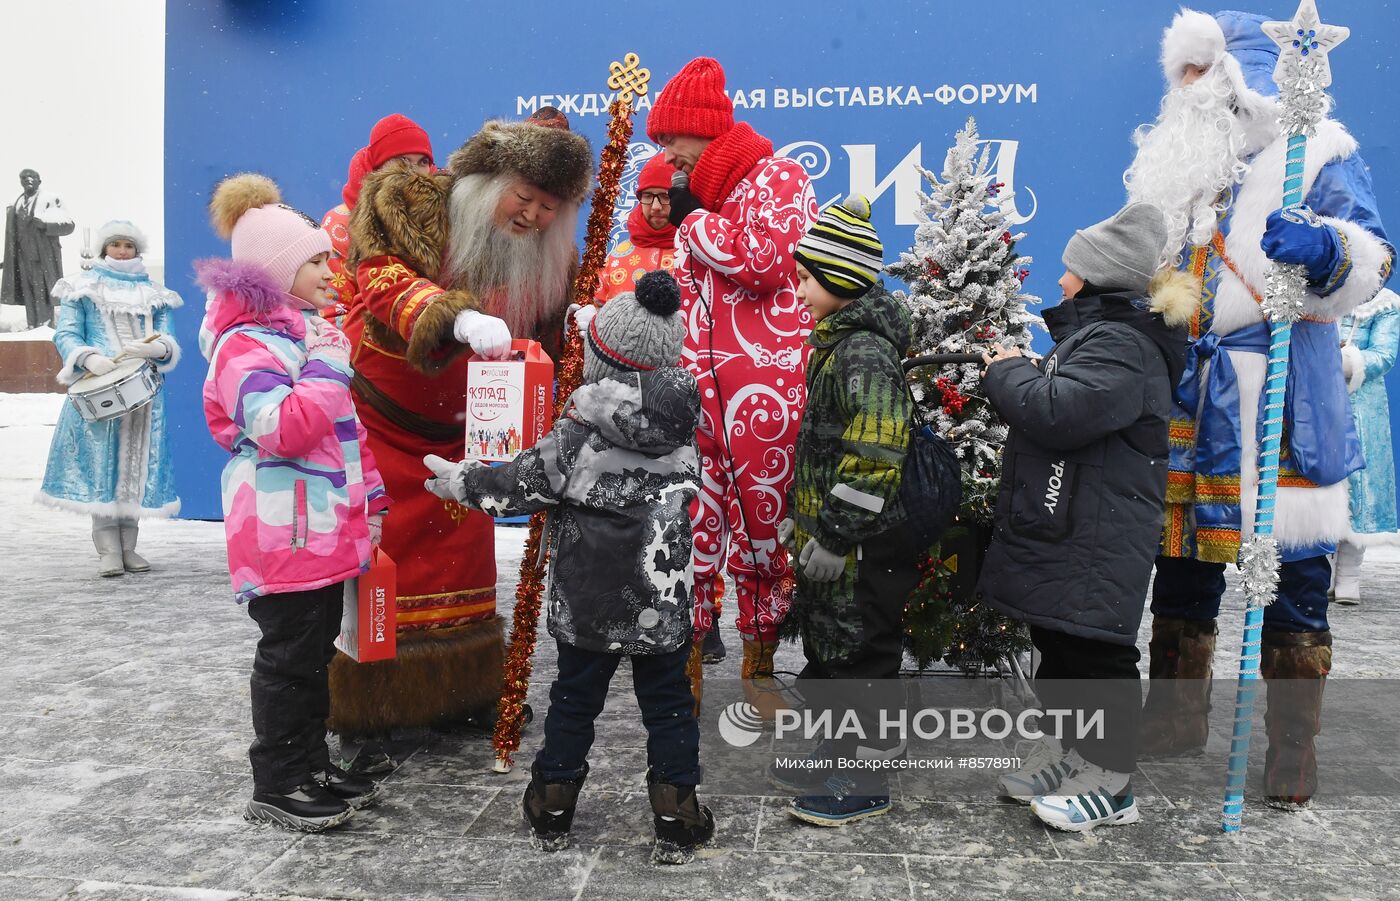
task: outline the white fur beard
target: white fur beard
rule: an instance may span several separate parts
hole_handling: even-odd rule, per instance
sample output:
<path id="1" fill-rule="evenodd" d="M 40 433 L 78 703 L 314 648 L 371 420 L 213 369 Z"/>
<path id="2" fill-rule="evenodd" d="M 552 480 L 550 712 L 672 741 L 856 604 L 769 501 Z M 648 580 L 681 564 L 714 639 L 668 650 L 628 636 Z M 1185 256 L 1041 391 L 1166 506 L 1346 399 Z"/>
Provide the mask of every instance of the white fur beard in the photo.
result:
<path id="1" fill-rule="evenodd" d="M 1246 149 L 1245 126 L 1233 110 L 1233 91 L 1223 67 L 1216 67 L 1192 85 L 1172 90 L 1163 99 L 1160 113 L 1154 125 L 1141 127 L 1133 134 L 1138 153 L 1123 178 L 1131 201 L 1149 201 L 1164 212 L 1169 231 L 1162 262 L 1169 265 L 1185 245 L 1208 243 L 1215 227 L 1217 215 L 1228 203 L 1228 188 L 1241 180 L 1250 168 L 1241 159 Z"/>
<path id="2" fill-rule="evenodd" d="M 482 301 L 484 312 L 504 320 L 513 337 L 534 337 L 544 317 L 562 309 L 570 287 L 568 282 L 575 260 L 573 233 L 578 211 L 577 205 L 565 202 L 547 230 L 517 235 L 495 223 L 495 209 L 502 194 L 512 183 L 512 176 L 479 173 L 462 177 L 453 187 L 450 204 L 450 241 L 444 281 L 451 287 L 469 291 Z"/>

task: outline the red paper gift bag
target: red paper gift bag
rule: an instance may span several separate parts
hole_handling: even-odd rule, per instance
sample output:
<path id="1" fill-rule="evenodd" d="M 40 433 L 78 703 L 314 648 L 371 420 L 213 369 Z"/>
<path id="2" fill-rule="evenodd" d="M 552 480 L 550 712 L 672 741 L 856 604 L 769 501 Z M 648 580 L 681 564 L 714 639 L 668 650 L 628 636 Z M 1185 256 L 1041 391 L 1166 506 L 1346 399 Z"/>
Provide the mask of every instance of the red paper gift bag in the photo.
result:
<path id="1" fill-rule="evenodd" d="M 343 612 L 340 633 L 336 640 L 336 647 L 357 662 L 369 662 L 390 659 L 396 657 L 396 580 L 397 566 L 388 555 L 375 546 L 369 569 L 361 575 L 345 583 Z"/>
<path id="2" fill-rule="evenodd" d="M 507 360 L 491 361 L 473 355 L 467 363 L 466 458 L 489 462 L 507 461 L 534 445 L 550 427 L 553 413 L 554 364 L 538 342 L 516 338 L 512 343 L 512 352 Z"/>

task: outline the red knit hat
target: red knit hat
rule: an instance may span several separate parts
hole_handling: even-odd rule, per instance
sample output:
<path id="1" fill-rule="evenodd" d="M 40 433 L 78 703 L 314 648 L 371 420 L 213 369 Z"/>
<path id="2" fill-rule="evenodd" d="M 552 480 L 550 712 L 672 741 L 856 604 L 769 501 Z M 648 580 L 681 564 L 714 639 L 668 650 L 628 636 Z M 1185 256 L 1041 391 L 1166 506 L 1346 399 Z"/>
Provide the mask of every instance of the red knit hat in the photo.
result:
<path id="1" fill-rule="evenodd" d="M 352 157 L 348 168 L 347 179 L 342 191 L 342 198 L 347 209 L 353 209 L 359 195 L 362 183 L 365 177 L 371 170 L 368 160 L 368 148 L 360 148 Z"/>
<path id="2" fill-rule="evenodd" d="M 655 142 L 662 135 L 686 135 L 707 138 L 717 138 L 730 130 L 734 124 L 732 101 L 724 94 L 725 78 L 723 69 L 715 59 L 699 57 L 689 62 L 666 84 L 648 116 L 646 133 Z"/>
<path id="3" fill-rule="evenodd" d="M 371 169 L 377 169 L 392 158 L 409 154 L 424 154 L 431 161 L 433 157 L 430 139 L 426 132 L 412 120 L 395 112 L 379 120 L 372 129 L 368 148 L 368 160 Z"/>
<path id="4" fill-rule="evenodd" d="M 658 152 L 649 159 L 640 172 L 636 189 L 638 193 L 648 189 L 668 189 L 672 186 L 672 175 L 678 171 L 670 164 L 666 162 L 664 152 Z"/>

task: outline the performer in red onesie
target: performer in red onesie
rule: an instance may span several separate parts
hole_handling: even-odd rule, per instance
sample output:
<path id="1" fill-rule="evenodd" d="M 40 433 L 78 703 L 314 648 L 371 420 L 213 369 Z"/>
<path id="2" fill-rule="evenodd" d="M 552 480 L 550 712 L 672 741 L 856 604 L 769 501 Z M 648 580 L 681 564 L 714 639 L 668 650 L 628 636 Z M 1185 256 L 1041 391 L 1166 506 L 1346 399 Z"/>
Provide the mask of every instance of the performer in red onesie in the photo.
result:
<path id="1" fill-rule="evenodd" d="M 703 464 L 702 490 L 694 517 L 697 640 L 711 628 L 718 572 L 722 561 L 737 585 L 738 629 L 744 641 L 743 678 L 770 677 L 778 627 L 789 607 L 792 581 L 787 556 L 776 537 L 792 475 L 795 440 L 805 402 L 804 341 L 812 323 L 797 297 L 793 249 L 819 213 L 809 179 L 799 163 L 774 156 L 773 143 L 733 118 L 733 105 L 724 93 L 725 74 L 717 61 L 702 57 L 690 61 L 665 87 L 648 117 L 647 135 L 664 148 L 666 161 L 688 176 L 689 186 L 671 188 L 670 221 L 678 227 L 674 272 L 681 289 L 687 328 L 683 360 L 699 381 L 703 418 L 696 436 Z"/>

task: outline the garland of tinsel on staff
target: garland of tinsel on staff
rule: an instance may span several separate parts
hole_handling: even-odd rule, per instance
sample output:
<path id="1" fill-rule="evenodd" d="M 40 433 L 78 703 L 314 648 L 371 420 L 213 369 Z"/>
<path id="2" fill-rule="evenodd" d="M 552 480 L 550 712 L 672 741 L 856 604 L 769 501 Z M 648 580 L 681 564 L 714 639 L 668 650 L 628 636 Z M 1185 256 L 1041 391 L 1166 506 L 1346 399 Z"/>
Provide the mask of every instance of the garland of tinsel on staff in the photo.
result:
<path id="1" fill-rule="evenodd" d="M 508 772 L 513 765 L 513 755 L 519 748 L 526 700 L 537 638 L 538 623 L 548 559 L 540 550 L 546 514 L 542 511 L 531 516 L 517 587 L 510 644 L 503 667 L 504 681 L 493 738 L 497 772 Z M 611 218 L 619 192 L 620 181 L 633 128 L 631 102 L 618 99 L 610 106 L 609 141 L 602 151 L 598 183 L 593 196 L 581 266 L 574 285 L 574 302 L 580 305 L 592 304 L 606 255 Z M 565 346 L 556 371 L 555 419 L 562 414 L 565 403 L 582 382 L 582 342 L 577 329 L 566 327 Z"/>

